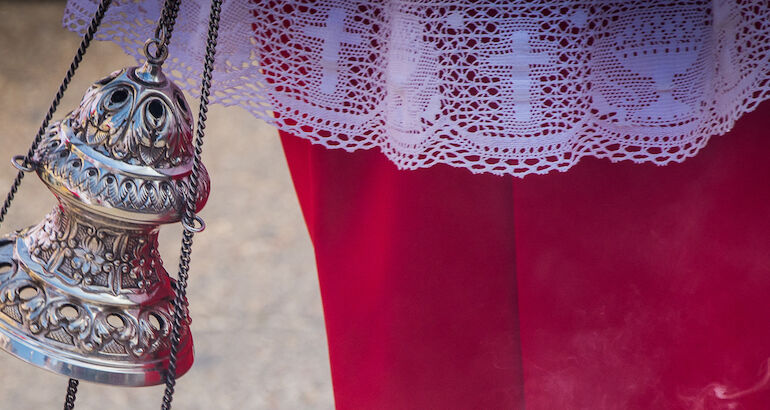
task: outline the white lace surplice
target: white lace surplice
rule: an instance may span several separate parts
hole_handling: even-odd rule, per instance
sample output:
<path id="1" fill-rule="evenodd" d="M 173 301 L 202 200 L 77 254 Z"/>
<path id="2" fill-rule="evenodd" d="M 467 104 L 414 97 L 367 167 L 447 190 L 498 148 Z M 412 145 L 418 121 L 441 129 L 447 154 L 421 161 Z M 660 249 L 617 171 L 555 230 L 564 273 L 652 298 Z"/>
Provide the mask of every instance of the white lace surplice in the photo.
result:
<path id="1" fill-rule="evenodd" d="M 770 95 L 770 3 L 766 0 L 683 1 L 673 6 L 667 1 L 547 1 L 507 2 L 458 1 L 230 0 L 224 2 L 212 102 L 240 106 L 284 130 L 331 148 L 354 150 L 378 147 L 400 168 L 419 168 L 441 162 L 479 172 L 520 176 L 567 170 L 584 156 L 666 164 L 694 156 L 711 136 L 726 133 L 738 118 Z M 209 1 L 184 0 L 173 36 L 165 72 L 193 94 L 199 87 L 207 28 Z M 114 1 L 96 38 L 114 41 L 141 60 L 144 41 L 150 37 L 161 9 L 161 0 L 131 1 Z M 71 30 L 83 32 L 96 8 L 96 0 L 69 0 L 63 22 Z"/>

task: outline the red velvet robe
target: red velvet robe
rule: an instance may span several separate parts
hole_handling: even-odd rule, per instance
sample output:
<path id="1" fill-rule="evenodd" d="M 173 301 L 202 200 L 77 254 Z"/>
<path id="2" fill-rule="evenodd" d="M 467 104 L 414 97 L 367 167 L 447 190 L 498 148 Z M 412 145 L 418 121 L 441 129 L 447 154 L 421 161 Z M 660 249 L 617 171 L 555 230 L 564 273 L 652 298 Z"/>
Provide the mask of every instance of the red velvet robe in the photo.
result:
<path id="1" fill-rule="evenodd" d="M 770 104 L 742 118 L 728 135 L 716 137 L 694 158 L 664 167 L 587 158 L 568 172 L 518 178 L 471 174 L 468 170 L 441 165 L 414 171 L 399 171 L 380 152 L 329 150 L 284 133 L 282 139 L 294 182 L 315 249 L 325 313 L 337 409 L 523 409 L 535 410 L 770 409 L 769 371 L 770 343 Z"/>

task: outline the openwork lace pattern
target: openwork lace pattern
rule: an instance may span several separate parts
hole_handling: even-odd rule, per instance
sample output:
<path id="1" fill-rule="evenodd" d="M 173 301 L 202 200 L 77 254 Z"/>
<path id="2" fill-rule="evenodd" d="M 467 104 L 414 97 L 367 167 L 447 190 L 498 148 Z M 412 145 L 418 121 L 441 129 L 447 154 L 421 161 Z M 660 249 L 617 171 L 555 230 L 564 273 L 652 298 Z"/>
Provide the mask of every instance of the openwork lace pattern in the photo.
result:
<path id="1" fill-rule="evenodd" d="M 739 117 L 770 96 L 770 2 L 765 0 L 653 1 L 646 0 L 512 1 L 474 1 L 232 0 L 224 3 L 212 102 L 237 105 L 291 133 L 328 147 L 349 150 L 378 148 L 401 168 L 411 169 L 444 163 L 478 172 L 520 176 L 567 170 L 585 156 L 666 165 L 695 155 L 712 137 L 729 131 Z M 167 74 L 193 94 L 198 89 L 203 57 L 207 0 L 183 1 L 170 48 Z M 114 41 L 139 60 L 145 39 L 151 35 L 162 1 L 118 1 L 107 14 L 97 38 Z M 81 33 L 96 7 L 95 0 L 69 0 L 63 21 L 65 27 Z"/>

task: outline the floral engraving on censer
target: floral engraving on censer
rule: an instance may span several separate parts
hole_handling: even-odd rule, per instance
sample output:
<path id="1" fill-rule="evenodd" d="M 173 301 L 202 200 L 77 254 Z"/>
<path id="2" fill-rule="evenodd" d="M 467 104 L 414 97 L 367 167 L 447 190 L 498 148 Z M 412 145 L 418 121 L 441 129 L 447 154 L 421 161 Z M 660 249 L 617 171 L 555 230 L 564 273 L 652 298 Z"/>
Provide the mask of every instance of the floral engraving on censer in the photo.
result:
<path id="1" fill-rule="evenodd" d="M 65 213 L 54 209 L 39 226 L 31 228 L 24 239 L 31 252 L 32 259 L 41 264 L 49 274 L 57 273 L 59 278 L 71 286 L 79 286 L 84 290 L 90 292 L 108 292 L 116 296 L 122 293 L 131 294 L 142 288 L 148 291 L 159 282 L 157 271 L 164 268 L 157 249 L 157 231 L 144 231 L 114 230 L 107 227 L 97 227 L 76 216 L 69 212 Z"/>
<path id="2" fill-rule="evenodd" d="M 168 336 L 173 315 L 171 303 L 165 298 L 154 304 L 130 309 L 113 309 L 108 306 L 70 297 L 57 289 L 35 279 L 18 264 L 14 264 L 6 271 L 0 272 L 0 312 L 35 337 L 47 339 L 46 343 L 54 343 L 58 348 L 78 352 L 86 351 L 97 356 L 105 355 L 115 359 L 142 358 L 161 349 L 168 348 Z M 11 253 L 15 237 L 0 241 L 0 254 Z"/>

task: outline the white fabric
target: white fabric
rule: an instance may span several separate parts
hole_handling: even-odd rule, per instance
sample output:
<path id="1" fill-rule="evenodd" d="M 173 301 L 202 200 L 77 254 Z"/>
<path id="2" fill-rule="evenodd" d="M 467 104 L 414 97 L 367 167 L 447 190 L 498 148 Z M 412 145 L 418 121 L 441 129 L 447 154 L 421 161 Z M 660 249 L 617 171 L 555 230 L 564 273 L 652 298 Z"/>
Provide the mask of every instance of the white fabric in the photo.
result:
<path id="1" fill-rule="evenodd" d="M 584 155 L 665 165 L 695 155 L 713 135 L 726 133 L 738 118 L 770 95 L 770 0 L 657 1 L 479 1 L 225 0 L 218 49 L 213 101 L 227 105 L 238 105 L 284 130 L 332 148 L 351 150 L 378 147 L 402 169 L 445 163 L 479 172 L 519 175 L 569 169 Z M 192 93 L 198 90 L 209 4 L 204 0 L 183 0 L 166 72 Z M 142 44 L 152 32 L 160 10 L 160 0 L 114 2 L 97 37 L 117 42 L 129 53 L 141 58 Z M 63 23 L 68 29 L 83 32 L 96 5 L 96 0 L 69 0 Z"/>

